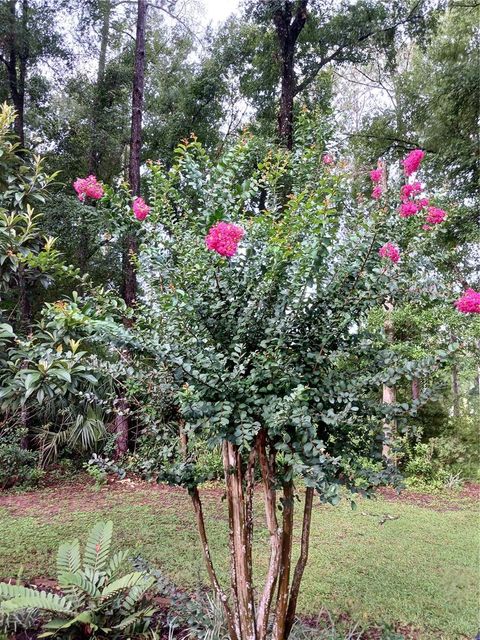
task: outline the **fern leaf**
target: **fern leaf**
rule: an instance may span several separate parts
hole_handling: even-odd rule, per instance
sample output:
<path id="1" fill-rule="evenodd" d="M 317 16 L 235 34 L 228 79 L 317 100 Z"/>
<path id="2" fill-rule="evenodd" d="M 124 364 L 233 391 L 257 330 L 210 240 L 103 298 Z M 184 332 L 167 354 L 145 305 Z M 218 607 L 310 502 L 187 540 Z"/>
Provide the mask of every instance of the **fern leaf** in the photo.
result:
<path id="1" fill-rule="evenodd" d="M 57 571 L 58 575 L 65 573 L 75 573 L 80 570 L 81 560 L 79 540 L 74 540 L 74 541 L 61 544 L 58 550 L 57 557 Z"/>
<path id="2" fill-rule="evenodd" d="M 110 599 L 120 593 L 130 589 L 144 579 L 145 574 L 140 572 L 132 572 L 108 584 L 103 590 L 101 594 L 102 600 Z"/>
<path id="3" fill-rule="evenodd" d="M 0 583 L 0 601 L 9 599 L 20 596 L 27 596 L 31 593 L 38 593 L 36 590 L 18 585 L 14 584 L 6 583 Z"/>
<path id="4" fill-rule="evenodd" d="M 90 579 L 83 573 L 79 571 L 76 573 L 64 573 L 60 574 L 58 580 L 59 586 L 63 588 L 76 587 L 80 589 L 84 593 L 93 598 L 96 598 L 100 596 L 100 592 Z"/>
<path id="5" fill-rule="evenodd" d="M 112 629 L 125 630 L 143 620 L 150 618 L 155 614 L 158 609 L 154 607 L 149 607 L 142 610 L 136 612 L 129 616 L 125 618 L 118 624 L 113 627 Z"/>
<path id="6" fill-rule="evenodd" d="M 125 597 L 122 603 L 122 611 L 126 614 L 132 613 L 136 605 L 141 599 L 147 590 L 152 587 L 155 582 L 155 578 L 148 576 L 144 575 L 143 580 L 131 588 L 127 595 Z"/>
<path id="7" fill-rule="evenodd" d="M 113 529 L 113 521 L 107 522 L 97 522 L 92 529 L 89 534 L 84 553 L 84 568 L 89 567 L 94 571 L 104 571 L 109 555 Z"/>
<path id="8" fill-rule="evenodd" d="M 44 591 L 39 592 L 32 589 L 24 595 L 17 595 L 10 599 L 0 603 L 0 610 L 9 613 L 23 609 L 31 609 L 33 608 L 60 614 L 72 615 L 72 602 L 68 599 L 52 593 L 48 593 Z"/>
<path id="9" fill-rule="evenodd" d="M 120 568 L 127 558 L 129 554 L 129 550 L 123 550 L 125 551 L 120 551 L 114 554 L 109 563 L 106 572 L 106 574 L 109 580 L 115 578 Z"/>

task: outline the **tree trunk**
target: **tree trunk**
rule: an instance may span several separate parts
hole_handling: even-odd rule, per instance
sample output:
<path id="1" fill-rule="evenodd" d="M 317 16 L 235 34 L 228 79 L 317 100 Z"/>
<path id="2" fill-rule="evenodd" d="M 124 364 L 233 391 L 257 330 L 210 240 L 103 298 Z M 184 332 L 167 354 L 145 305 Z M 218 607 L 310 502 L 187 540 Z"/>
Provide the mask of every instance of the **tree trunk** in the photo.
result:
<path id="1" fill-rule="evenodd" d="M 130 145 L 129 178 L 130 186 L 133 195 L 137 197 L 140 193 L 140 173 L 141 153 L 142 131 L 142 119 L 144 88 L 145 60 L 146 26 L 147 0 L 138 0 L 136 38 L 132 100 L 132 111 Z"/>
<path id="2" fill-rule="evenodd" d="M 301 0 L 293 16 L 293 3 L 289 1 L 282 3 L 278 3 L 278 7 L 275 11 L 273 17 L 277 35 L 281 65 L 281 89 L 278 122 L 278 135 L 283 144 L 290 150 L 293 146 L 293 116 L 294 98 L 296 90 L 295 57 L 295 50 L 297 41 L 306 21 L 308 0 Z"/>
<path id="3" fill-rule="evenodd" d="M 129 166 L 129 180 L 131 192 L 134 197 L 140 195 L 140 174 L 142 131 L 142 118 L 144 87 L 145 59 L 146 24 L 147 0 L 138 0 L 136 38 L 134 72 L 132 94 L 132 107 Z M 137 282 L 134 258 L 138 250 L 137 240 L 131 232 L 125 239 L 124 245 L 122 269 L 123 278 L 122 295 L 128 306 L 133 306 L 137 292 Z"/>
<path id="4" fill-rule="evenodd" d="M 6 68 L 8 83 L 11 99 L 17 115 L 14 125 L 15 132 L 18 137 L 22 148 L 25 144 L 24 123 L 25 89 L 26 68 L 28 56 L 28 48 L 26 40 L 26 33 L 28 13 L 28 0 L 23 0 L 22 5 L 22 14 L 20 24 L 16 17 L 16 0 L 9 0 L 8 4 L 9 14 L 8 53 L 5 57 L 4 62 Z"/>
<path id="5" fill-rule="evenodd" d="M 111 13 L 111 0 L 104 0 L 101 4 L 103 19 L 101 33 L 100 51 L 99 55 L 96 85 L 94 99 L 92 105 L 91 128 L 91 138 L 88 170 L 90 174 L 98 175 L 102 150 L 99 138 L 98 131 L 99 114 L 101 110 L 102 96 L 102 91 L 105 74 L 107 53 L 109 37 Z"/>
<path id="6" fill-rule="evenodd" d="M 238 624 L 241 640 L 257 640 L 255 618 L 254 593 L 250 560 L 251 556 L 251 538 L 248 533 L 247 524 L 247 511 L 243 486 L 243 476 L 241 456 L 238 447 L 227 441 L 223 446 L 223 459 L 229 512 L 231 547 L 230 565 L 232 574 L 235 578 L 235 592 L 233 598 L 238 609 Z"/>
<path id="7" fill-rule="evenodd" d="M 142 117 L 144 86 L 146 23 L 147 0 L 138 0 L 136 38 L 132 95 L 131 133 L 130 142 L 129 175 L 130 188 L 133 196 L 138 196 L 140 192 L 140 172 L 142 129 Z M 122 296 L 128 307 L 134 307 L 137 295 L 137 281 L 135 263 L 135 257 L 138 251 L 138 242 L 132 231 L 125 236 L 123 243 L 122 268 Z M 126 453 L 128 446 L 128 439 L 129 425 L 128 420 L 116 421 L 117 445 L 117 455 L 121 456 Z M 133 320 L 125 318 L 124 322 L 126 326 L 131 326 Z M 118 402 L 128 403 L 125 398 L 119 398 Z"/>
<path id="8" fill-rule="evenodd" d="M 297 603 L 301 583 L 308 558 L 311 520 L 312 514 L 314 491 L 313 487 L 306 487 L 304 510 L 301 539 L 301 547 L 300 556 L 297 562 L 292 582 L 286 618 L 285 633 L 285 637 L 288 638 L 294 623 Z"/>
<path id="9" fill-rule="evenodd" d="M 419 400 L 420 396 L 420 382 L 418 378 L 414 378 L 412 381 L 411 388 L 412 400 L 415 401 Z"/>
<path id="10" fill-rule="evenodd" d="M 396 420 L 385 420 L 383 426 L 384 441 L 382 448 L 382 455 L 391 463 L 391 450 L 390 441 L 396 429 Z M 388 342 L 393 342 L 394 338 L 394 334 L 393 323 L 391 317 L 393 310 L 393 304 L 387 301 L 384 306 L 387 312 L 387 316 L 384 323 L 384 329 Z M 384 404 L 391 405 L 396 403 L 396 390 L 394 386 L 383 385 L 382 399 Z"/>
<path id="11" fill-rule="evenodd" d="M 272 638 L 274 640 L 283 640 L 287 639 L 286 628 L 289 597 L 289 591 L 293 534 L 294 496 L 293 484 L 291 480 L 283 484 L 283 497 L 282 504 L 283 510 L 282 527 L 280 547 L 280 563 L 279 570 L 277 599 L 274 624 Z"/>
<path id="12" fill-rule="evenodd" d="M 452 385 L 453 407 L 453 416 L 456 418 L 460 417 L 460 397 L 459 374 L 458 366 L 456 363 L 452 365 Z"/>

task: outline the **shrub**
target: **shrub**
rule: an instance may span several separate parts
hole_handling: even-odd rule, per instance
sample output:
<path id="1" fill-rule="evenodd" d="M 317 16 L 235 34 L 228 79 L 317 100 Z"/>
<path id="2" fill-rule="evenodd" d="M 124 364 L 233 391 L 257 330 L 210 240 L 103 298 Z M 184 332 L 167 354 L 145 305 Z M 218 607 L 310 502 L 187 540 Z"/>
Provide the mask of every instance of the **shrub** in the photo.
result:
<path id="1" fill-rule="evenodd" d="M 15 427 L 6 425 L 0 431 L 0 490 L 7 489 L 13 487 L 25 487 L 34 486 L 43 476 L 43 471 L 38 468 L 38 454 L 21 446 L 21 440 L 24 435 L 24 431 Z"/>
<path id="2" fill-rule="evenodd" d="M 110 556 L 113 522 L 97 522 L 89 533 L 82 558 L 78 540 L 60 545 L 57 556 L 58 586 L 62 593 L 51 593 L 8 583 L 0 583 L 0 619 L 3 615 L 5 627 L 9 625 L 14 616 L 20 612 L 38 611 L 42 616 L 43 636 L 55 636 L 74 639 L 89 636 L 93 638 L 110 638 L 139 637 L 147 631 L 156 608 L 149 603 L 145 596 L 156 580 L 143 571 L 135 571 L 118 577 L 129 552 L 122 550 Z"/>

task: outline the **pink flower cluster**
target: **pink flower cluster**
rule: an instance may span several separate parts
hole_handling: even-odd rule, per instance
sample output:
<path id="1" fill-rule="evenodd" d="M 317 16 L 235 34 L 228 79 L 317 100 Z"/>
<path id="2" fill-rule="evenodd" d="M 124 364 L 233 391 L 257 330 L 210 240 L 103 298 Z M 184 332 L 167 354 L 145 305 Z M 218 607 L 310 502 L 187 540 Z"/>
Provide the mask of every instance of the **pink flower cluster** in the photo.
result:
<path id="1" fill-rule="evenodd" d="M 239 242 L 243 237 L 245 233 L 244 229 L 241 227 L 232 223 L 221 221 L 211 227 L 205 239 L 205 243 L 208 249 L 214 251 L 223 256 L 232 257 L 237 251 Z"/>
<path id="2" fill-rule="evenodd" d="M 404 202 L 408 201 L 409 199 L 418 195 L 423 191 L 421 182 L 415 182 L 413 183 L 404 185 L 401 190 L 401 201 Z"/>
<path id="3" fill-rule="evenodd" d="M 135 217 L 137 220 L 142 221 L 146 218 L 151 208 L 145 202 L 142 197 L 136 197 L 134 201 L 132 206 Z"/>
<path id="4" fill-rule="evenodd" d="M 412 216 L 416 214 L 420 209 L 419 205 L 412 201 L 402 202 L 399 209 L 401 218 L 407 218 Z"/>
<path id="5" fill-rule="evenodd" d="M 425 156 L 425 152 L 419 149 L 415 149 L 410 152 L 403 161 L 404 171 L 406 176 L 410 176 L 417 171 L 422 161 Z"/>
<path id="6" fill-rule="evenodd" d="M 83 202 L 85 201 L 86 197 L 88 197 L 96 200 L 102 198 L 104 194 L 104 190 L 102 186 L 94 175 L 91 175 L 86 178 L 77 178 L 73 185 L 74 188 L 77 194 L 78 199 Z"/>
<path id="7" fill-rule="evenodd" d="M 333 158 L 329 153 L 325 153 L 322 157 L 322 161 L 325 165 L 329 165 L 334 163 Z"/>
<path id="8" fill-rule="evenodd" d="M 413 216 L 424 209 L 427 210 L 425 221 L 422 228 L 427 231 L 433 230 L 433 226 L 442 223 L 445 219 L 447 215 L 445 211 L 436 207 L 430 205 L 429 198 L 417 198 L 423 192 L 423 185 L 419 182 L 411 182 L 403 186 L 400 194 L 401 204 L 399 208 L 400 217 L 407 218 Z M 425 155 L 423 151 L 418 149 L 409 153 L 403 162 L 405 168 L 405 172 L 408 176 L 415 172 L 419 167 L 421 162 Z"/>
<path id="9" fill-rule="evenodd" d="M 442 223 L 445 219 L 447 215 L 445 211 L 439 208 L 433 206 L 428 208 L 428 213 L 426 219 L 426 223 L 432 225 L 438 224 Z"/>
<path id="10" fill-rule="evenodd" d="M 379 255 L 383 258 L 389 259 L 392 263 L 398 263 L 400 257 L 400 253 L 399 249 L 395 245 L 390 242 L 385 243 L 379 250 Z"/>
<path id="11" fill-rule="evenodd" d="M 370 178 L 375 185 L 372 191 L 371 197 L 376 200 L 381 199 L 383 192 L 382 186 L 379 184 L 383 177 L 383 170 L 380 165 L 375 169 L 369 172 Z"/>
<path id="12" fill-rule="evenodd" d="M 456 301 L 455 305 L 458 311 L 465 314 L 472 313 L 480 313 L 480 292 L 477 292 L 470 288 L 464 292 L 464 293 L 460 299 Z"/>

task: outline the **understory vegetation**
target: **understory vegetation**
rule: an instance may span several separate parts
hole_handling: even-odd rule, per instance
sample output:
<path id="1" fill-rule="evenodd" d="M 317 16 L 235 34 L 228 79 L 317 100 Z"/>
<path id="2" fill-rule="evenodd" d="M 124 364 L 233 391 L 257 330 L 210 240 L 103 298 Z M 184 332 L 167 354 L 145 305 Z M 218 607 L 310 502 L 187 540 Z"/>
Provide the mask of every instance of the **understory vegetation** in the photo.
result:
<path id="1" fill-rule="evenodd" d="M 41 637 L 174 640 L 377 640 L 474 638 L 477 571 L 473 499 L 479 486 L 480 310 L 478 11 L 468 4 L 403 0 L 274 0 L 233 2 L 231 17 L 207 25 L 211 2 L 166 0 L 0 0 L 0 323 L 0 635 L 17 640 Z"/>

